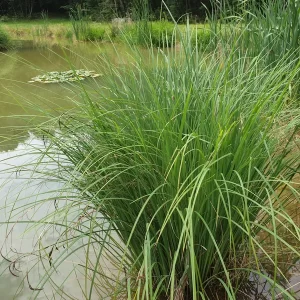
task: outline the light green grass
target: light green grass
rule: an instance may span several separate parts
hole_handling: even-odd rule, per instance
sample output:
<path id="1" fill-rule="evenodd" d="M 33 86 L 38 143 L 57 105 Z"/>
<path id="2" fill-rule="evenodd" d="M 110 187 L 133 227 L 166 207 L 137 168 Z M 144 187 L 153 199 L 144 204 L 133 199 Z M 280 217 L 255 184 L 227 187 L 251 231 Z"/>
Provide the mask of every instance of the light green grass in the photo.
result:
<path id="1" fill-rule="evenodd" d="M 35 20 L 21 20 L 5 22 L 2 26 L 12 40 L 32 40 L 38 42 L 42 40 L 41 42 L 44 46 L 45 40 L 49 40 L 49 45 L 54 42 L 70 41 L 74 40 L 76 36 L 71 21 L 67 19 L 39 19 Z M 109 41 L 116 40 L 120 42 L 124 41 L 123 36 L 124 35 L 134 43 L 137 43 L 136 30 L 134 24 L 125 25 L 117 29 L 115 24 L 107 23 L 88 22 L 87 30 L 84 36 L 76 38 L 80 40 L 90 40 Z M 170 45 L 171 43 L 171 38 L 174 27 L 172 23 L 164 22 L 152 22 L 151 37 L 154 46 L 160 46 L 160 41 L 167 31 L 168 33 Z M 194 24 L 190 26 L 194 32 L 204 30 L 209 33 L 209 24 Z M 183 25 L 179 25 L 177 29 L 184 33 L 187 27 Z M 148 37 L 142 36 L 143 41 L 139 43 L 144 44 Z"/>
<path id="2" fill-rule="evenodd" d="M 50 19 L 44 20 L 39 20 L 19 21 L 11 22 L 7 22 L 3 24 L 3 29 L 10 35 L 11 39 L 18 40 L 34 40 L 38 38 L 42 38 L 45 40 L 53 41 L 54 40 L 58 41 L 69 40 L 73 36 L 75 36 L 72 26 L 72 24 L 69 20 L 65 19 Z M 110 28 L 109 24 L 95 23 L 91 23 L 90 26 L 92 29 L 97 28 L 98 30 L 105 31 L 106 37 L 108 39 L 109 32 Z M 40 33 L 43 32 L 43 34 Z"/>

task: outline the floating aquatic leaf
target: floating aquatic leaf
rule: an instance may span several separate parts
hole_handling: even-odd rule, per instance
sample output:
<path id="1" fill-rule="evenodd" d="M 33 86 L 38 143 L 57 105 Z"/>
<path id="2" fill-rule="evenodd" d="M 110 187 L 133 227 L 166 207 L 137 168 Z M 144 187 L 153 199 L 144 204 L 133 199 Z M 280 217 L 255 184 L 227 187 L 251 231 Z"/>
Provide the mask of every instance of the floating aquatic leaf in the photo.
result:
<path id="1" fill-rule="evenodd" d="M 101 76 L 101 74 L 98 74 L 94 71 L 92 71 L 80 69 L 81 70 L 72 70 L 64 71 L 60 72 L 56 71 L 49 72 L 43 75 L 41 75 L 34 77 L 29 81 L 27 82 L 32 83 L 36 82 L 47 83 L 53 83 L 72 82 L 82 80 L 89 77 L 94 78 Z"/>

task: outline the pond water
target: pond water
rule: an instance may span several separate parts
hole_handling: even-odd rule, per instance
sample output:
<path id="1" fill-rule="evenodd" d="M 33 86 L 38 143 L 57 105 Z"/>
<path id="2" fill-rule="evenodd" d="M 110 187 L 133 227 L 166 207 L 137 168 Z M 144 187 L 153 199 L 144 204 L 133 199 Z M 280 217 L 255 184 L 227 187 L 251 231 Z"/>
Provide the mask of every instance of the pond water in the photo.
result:
<path id="1" fill-rule="evenodd" d="M 101 64 L 100 55 L 106 53 L 113 62 L 122 63 L 116 53 L 125 53 L 124 49 L 115 49 L 110 45 L 78 44 L 74 47 L 66 47 L 54 46 L 50 48 L 33 48 L 29 42 L 20 49 L 0 54 L 0 184 L 1 206 L 0 223 L 10 219 L 12 224 L 0 227 L 0 294 L 0 299 L 10 300 L 15 299 L 23 300 L 32 299 L 85 299 L 85 292 L 80 283 L 84 282 L 84 274 L 76 270 L 77 266 L 84 261 L 86 256 L 84 251 L 80 251 L 77 255 L 70 255 L 55 273 L 55 283 L 61 291 L 68 293 L 72 298 L 53 293 L 51 286 L 45 286 L 43 290 L 36 298 L 34 289 L 38 288 L 43 276 L 43 271 L 38 268 L 30 270 L 37 260 L 32 250 L 37 248 L 36 242 L 40 235 L 44 236 L 43 242 L 50 244 L 57 240 L 58 233 L 54 231 L 44 233 L 34 228 L 29 229 L 29 225 L 26 221 L 34 219 L 38 220 L 52 213 L 56 207 L 52 204 L 38 205 L 38 209 L 28 208 L 23 215 L 18 212 L 18 207 L 28 205 L 46 197 L 55 198 L 55 194 L 46 194 L 61 189 L 61 184 L 56 181 L 43 181 L 31 178 L 31 169 L 24 171 L 21 166 L 35 161 L 37 156 L 27 151 L 29 146 L 38 150 L 44 147 L 44 141 L 31 133 L 34 126 L 47 120 L 44 115 L 57 116 L 64 112 L 73 108 L 76 101 L 81 101 L 81 94 L 82 88 L 77 84 L 50 84 L 28 83 L 32 77 L 51 71 L 65 71 L 72 68 L 94 70 L 101 74 Z M 92 79 L 87 79 L 83 83 L 93 96 L 94 88 L 101 86 L 102 77 Z M 294 269 L 290 279 L 290 289 L 299 290 L 300 277 L 298 270 Z M 268 299 L 266 285 L 262 282 L 257 290 Z M 19 199 L 14 210 L 15 214 L 9 215 L 16 199 Z M 92 293 L 91 299 L 99 299 L 99 293 Z M 20 167 L 19 171 L 6 171 L 11 167 Z M 22 257 L 14 264 L 14 257 Z M 264 299 L 253 296 L 248 299 Z M 295 299 L 300 299 L 300 294 L 296 294 Z M 21 253 L 32 253 L 23 257 Z"/>
<path id="2" fill-rule="evenodd" d="M 45 146 L 43 141 L 30 132 L 35 126 L 47 120 L 47 116 L 57 116 L 68 110 L 73 109 L 75 101 L 82 101 L 81 94 L 82 86 L 77 83 L 52 84 L 34 83 L 28 83 L 32 77 L 53 71 L 64 71 L 72 69 L 80 69 L 95 70 L 101 74 L 100 55 L 107 53 L 112 61 L 119 59 L 111 45 L 79 44 L 74 47 L 66 47 L 54 46 L 50 48 L 36 48 L 30 43 L 25 43 L 21 49 L 0 53 L 0 193 L 2 201 L 0 205 L 0 223 L 11 220 L 11 224 L 0 227 L 0 299 L 10 300 L 15 299 L 23 300 L 28 299 L 71 299 L 63 296 L 63 291 L 75 299 L 84 299 L 89 290 L 84 290 L 84 274 L 77 270 L 79 264 L 85 265 L 86 254 L 84 250 L 80 251 L 73 255 L 68 256 L 67 260 L 57 269 L 54 276 L 56 286 L 62 291 L 60 295 L 54 294 L 50 285 L 45 285 L 37 297 L 35 289 L 40 285 L 44 275 L 43 266 L 36 266 L 31 270 L 37 261 L 35 252 L 39 238 L 42 234 L 44 245 L 53 244 L 59 235 L 58 231 L 50 231 L 32 228 L 28 222 L 32 220 L 39 220 L 52 213 L 55 209 L 54 203 L 41 205 L 37 204 L 33 209 L 31 203 L 38 203 L 41 199 L 57 197 L 54 191 L 62 189 L 62 185 L 57 181 L 33 179 L 31 166 L 16 173 L 16 168 L 36 162 L 38 155 L 31 152 L 34 147 L 37 151 Z M 93 95 L 93 89 L 101 84 L 101 77 L 93 79 L 89 78 L 80 83 Z M 99 299 L 99 293 L 91 292 L 91 299 Z M 28 207 L 24 214 L 18 212 L 18 207 Z M 76 216 L 76 212 L 69 211 L 68 216 Z M 54 250 L 55 253 L 65 251 L 64 249 Z M 77 242 L 76 247 L 80 247 L 82 240 Z M 13 214 L 9 215 L 14 204 Z M 52 164 L 46 162 L 49 168 Z"/>
<path id="3" fill-rule="evenodd" d="M 101 52 L 106 51 L 110 53 L 109 46 L 101 47 L 94 44 L 79 44 L 74 47 L 66 47 L 54 46 L 50 48 L 35 48 L 29 43 L 18 50 L 0 53 L 0 143 L 0 151 L 14 149 L 18 143 L 26 138 L 28 130 L 27 125 L 32 126 L 43 121 L 40 110 L 46 111 L 47 113 L 57 115 L 66 110 L 72 108 L 72 102 L 78 100 L 78 85 L 62 84 L 55 84 L 27 83 L 31 78 L 52 71 L 65 71 L 72 68 L 81 69 L 94 69 L 97 58 Z M 96 84 L 95 80 L 89 79 L 84 83 L 91 86 Z M 20 130 L 23 126 L 24 130 Z"/>
<path id="4" fill-rule="evenodd" d="M 0 153 L 0 182 L 2 199 L 4 200 L 1 204 L 1 214 L 0 221 L 4 222 L 9 219 L 13 223 L 0 227 L 0 239 L 2 260 L 0 266 L 0 293 L 4 299 L 29 299 L 32 292 L 28 283 L 33 287 L 39 283 L 42 277 L 42 273 L 35 268 L 28 275 L 28 282 L 24 281 L 26 274 L 35 264 L 35 254 L 30 255 L 35 247 L 34 244 L 37 240 L 37 236 L 42 234 L 40 229 L 33 229 L 29 230 L 31 223 L 26 223 L 31 221 L 43 218 L 54 210 L 50 205 L 38 205 L 33 209 L 31 205 L 45 198 L 45 194 L 61 188 L 60 183 L 48 181 L 46 185 L 42 180 L 30 179 L 31 175 L 30 167 L 17 174 L 13 171 L 8 170 L 10 166 L 16 167 L 34 163 L 35 159 L 35 155 L 31 154 L 32 150 L 28 150 L 29 144 L 39 150 L 43 146 L 43 142 L 31 135 L 24 143 L 19 143 L 16 149 L 9 151 Z M 56 277 L 62 282 L 64 282 L 64 275 L 72 270 L 72 263 L 65 263 L 63 267 L 65 272 L 58 271 Z M 57 233 L 52 232 L 45 235 L 46 243 L 51 243 L 57 237 Z M 45 294 L 38 296 L 38 299 L 45 299 L 45 295 L 51 293 L 48 286 L 45 290 Z M 17 208 L 27 206 L 26 213 L 20 213 Z M 64 287 L 66 291 L 72 291 L 70 285 Z M 12 214 L 10 214 L 13 204 L 16 204 Z M 79 295 L 81 290 L 74 290 Z M 12 263 L 16 260 L 16 264 L 12 267 Z"/>

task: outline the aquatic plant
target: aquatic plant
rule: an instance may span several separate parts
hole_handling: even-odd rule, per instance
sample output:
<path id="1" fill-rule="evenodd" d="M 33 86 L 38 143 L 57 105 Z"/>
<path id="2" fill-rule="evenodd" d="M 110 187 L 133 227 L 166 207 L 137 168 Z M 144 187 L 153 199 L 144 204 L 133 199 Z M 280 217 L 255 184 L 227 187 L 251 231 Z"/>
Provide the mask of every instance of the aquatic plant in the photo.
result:
<path id="1" fill-rule="evenodd" d="M 174 46 L 174 31 L 175 29 L 174 24 L 165 21 L 161 21 L 159 22 L 152 22 L 150 26 L 149 39 L 153 46 L 168 47 Z"/>
<path id="2" fill-rule="evenodd" d="M 71 82 L 80 81 L 85 79 L 89 77 L 94 78 L 101 76 L 101 75 L 96 73 L 95 71 L 91 71 L 80 69 L 81 70 L 77 70 L 59 71 L 61 72 L 56 71 L 45 73 L 47 74 L 37 76 L 32 78 L 29 82 L 30 83 L 40 82 L 41 83 L 56 83 Z"/>
<path id="3" fill-rule="evenodd" d="M 57 169 L 44 172 L 60 181 L 65 180 L 73 194 L 54 197 L 60 208 L 42 221 L 46 225 L 54 221 L 58 227 L 58 215 L 67 214 L 61 224 L 63 231 L 55 244 L 65 244 L 68 248 L 52 260 L 38 288 L 51 278 L 57 264 L 68 256 L 71 245 L 84 237 L 88 238 L 87 247 L 97 255 L 92 267 L 88 253 L 85 271 L 92 284 L 86 283 L 87 299 L 95 289 L 100 294 L 115 299 L 122 297 L 141 299 L 214 299 L 223 294 L 232 299 L 240 299 L 248 283 L 250 273 L 259 275 L 269 282 L 272 297 L 279 293 L 288 299 L 293 299 L 292 292 L 287 289 L 282 280 L 286 275 L 280 267 L 281 251 L 284 245 L 293 258 L 299 257 L 300 230 L 288 210 L 290 203 L 300 204 L 299 186 L 293 184 L 293 178 L 299 171 L 299 152 L 291 152 L 294 125 L 285 120 L 286 126 L 281 123 L 282 112 L 290 96 L 289 87 L 299 68 L 291 70 L 291 64 L 283 60 L 271 71 L 267 68 L 262 68 L 260 58 L 250 59 L 244 56 L 235 61 L 229 52 L 213 52 L 210 56 L 196 51 L 191 41 L 181 41 L 182 51 L 175 50 L 165 54 L 152 52 L 152 69 L 145 65 L 137 50 L 134 69 L 120 69 L 107 62 L 108 66 L 103 90 L 98 90 L 98 100 L 93 100 L 84 92 L 86 101 L 79 104 L 74 113 L 66 114 L 58 119 L 59 131 L 55 131 L 57 120 L 46 131 L 43 125 L 43 135 L 48 144 L 41 151 L 42 156 L 57 164 Z M 106 260 L 115 267 L 115 272 L 109 273 L 100 262 Z M 79 213 L 70 220 L 66 217 L 71 207 Z M 265 276 L 266 264 L 272 277 Z M 44 259 L 49 259 L 48 250 Z M 291 192 L 284 194 L 280 189 Z"/>
<path id="4" fill-rule="evenodd" d="M 82 8 L 80 4 L 76 4 L 75 8 L 71 8 L 69 14 L 75 36 L 77 40 L 87 40 L 88 33 L 90 29 L 90 21 L 88 17 L 86 12 L 87 12 L 85 8 Z"/>
<path id="5" fill-rule="evenodd" d="M 299 55 L 300 37 L 300 2 L 296 0 L 278 1 L 267 0 L 258 5 L 256 1 L 241 1 L 239 4 L 240 8 L 236 11 L 234 16 L 230 14 L 235 12 L 225 10 L 226 3 L 221 4 L 216 2 L 215 7 L 216 15 L 211 15 L 209 19 L 211 30 L 216 38 L 227 40 L 231 39 L 232 42 L 236 41 L 235 47 L 242 51 L 246 52 L 249 56 L 254 57 L 263 53 L 265 58 L 262 62 L 266 65 L 271 66 L 281 59 L 285 55 L 289 54 L 291 60 L 296 62 Z M 227 23 L 233 26 L 223 26 Z"/>
<path id="6" fill-rule="evenodd" d="M 212 34 L 210 30 L 206 28 L 196 28 L 194 33 L 192 35 L 192 43 L 197 44 L 198 44 L 199 48 L 209 50 L 207 49 L 209 45 L 212 46 Z"/>

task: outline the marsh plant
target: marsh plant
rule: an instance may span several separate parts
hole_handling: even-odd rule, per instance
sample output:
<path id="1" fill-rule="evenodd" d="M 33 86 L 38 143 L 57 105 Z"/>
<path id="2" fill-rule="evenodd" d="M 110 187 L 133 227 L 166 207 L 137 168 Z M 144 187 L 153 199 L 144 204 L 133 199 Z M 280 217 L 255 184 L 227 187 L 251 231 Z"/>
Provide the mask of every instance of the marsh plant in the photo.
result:
<path id="1" fill-rule="evenodd" d="M 292 55 L 292 59 L 299 57 L 300 27 L 300 2 L 297 0 L 291 0 L 287 1 L 266 1 L 261 9 L 252 7 L 253 14 L 247 14 L 246 16 L 249 24 L 248 29 L 245 34 L 250 40 L 246 39 L 248 44 L 252 43 L 256 46 L 251 48 L 251 50 L 258 49 L 264 51 L 269 64 L 273 63 L 280 59 L 283 54 L 289 53 Z"/>
<path id="2" fill-rule="evenodd" d="M 221 44 L 225 44 L 237 50 L 237 55 L 241 52 L 246 56 L 254 58 L 258 56 L 262 56 L 261 63 L 266 67 L 272 68 L 285 56 L 286 60 L 294 63 L 294 67 L 298 64 L 300 51 L 300 2 L 297 0 L 277 1 L 269 0 L 260 2 L 253 0 L 247 0 L 245 1 L 236 1 L 236 6 L 228 8 L 225 1 L 215 2 L 213 11 L 209 14 L 208 20 L 211 36 L 211 46 L 216 48 Z M 294 93 L 299 95 L 298 76 L 292 84 Z"/>
<path id="3" fill-rule="evenodd" d="M 129 43 L 134 45 L 138 45 L 146 47 L 154 47 L 164 48 L 171 47 L 175 46 L 175 37 L 176 27 L 173 23 L 165 21 L 159 21 L 155 22 L 147 22 L 147 25 L 143 24 L 139 22 L 132 25 L 128 25 L 119 31 L 119 36 L 124 40 Z"/>
<path id="4" fill-rule="evenodd" d="M 90 26 L 90 21 L 87 15 L 87 13 L 86 9 L 81 7 L 79 4 L 74 7 L 76 8 L 70 8 L 70 10 L 69 14 L 75 36 L 77 40 L 85 40 L 87 39 Z"/>
<path id="5" fill-rule="evenodd" d="M 209 15 L 211 29 L 216 38 L 229 39 L 233 38 L 235 41 L 238 36 L 238 41 L 234 46 L 245 52 L 250 56 L 254 57 L 260 54 L 264 53 L 265 57 L 264 61 L 266 65 L 270 66 L 282 58 L 283 55 L 290 54 L 290 59 L 295 61 L 299 57 L 300 17 L 300 3 L 298 0 L 276 1 L 269 0 L 263 1 L 260 5 L 254 0 L 248 0 L 244 1 L 236 1 L 239 5 L 228 10 L 224 6 L 226 2 L 216 2 L 214 12 Z"/>
<path id="6" fill-rule="evenodd" d="M 47 142 L 40 152 L 41 157 L 35 170 L 38 174 L 66 184 L 59 197 L 45 199 L 44 202 L 54 203 L 56 210 L 40 221 L 40 225 L 61 227 L 61 235 L 54 244 L 45 249 L 40 242 L 39 257 L 51 261 L 50 266 L 43 264 L 46 272 L 40 283 L 39 288 L 49 281 L 60 263 L 80 247 L 73 248 L 75 241 L 83 239 L 87 257 L 83 269 L 87 279 L 83 284 L 87 300 L 92 298 L 93 291 L 112 299 L 215 299 L 222 296 L 229 299 L 240 299 L 248 286 L 250 274 L 259 276 L 268 282 L 270 296 L 294 300 L 293 291 L 288 287 L 287 274 L 281 267 L 283 250 L 288 251 L 292 262 L 299 257 L 299 227 L 287 207 L 300 204 L 299 186 L 293 181 L 299 170 L 299 151 L 293 151 L 294 131 L 300 116 L 290 108 L 284 113 L 291 100 L 290 85 L 297 73 L 299 66 L 282 58 L 272 70 L 262 67 L 263 55 L 252 59 L 242 56 L 237 59 L 235 53 L 217 50 L 209 54 L 197 51 L 190 38 L 178 41 L 182 50 L 152 51 L 148 63 L 140 56 L 140 52 L 133 49 L 134 62 L 131 68 L 116 67 L 104 58 L 107 69 L 97 100 L 92 100 L 88 93 L 83 90 L 84 101 L 73 111 L 43 126 L 42 135 Z M 56 169 L 42 169 L 43 157 L 55 163 Z M 77 208 L 77 215 L 70 218 L 70 211 Z M 57 251 L 63 243 L 66 248 L 61 252 Z M 92 251 L 94 259 L 89 256 Z"/>

